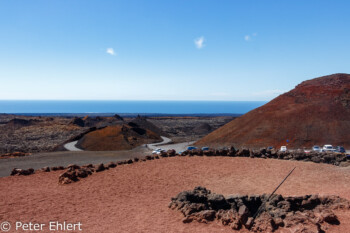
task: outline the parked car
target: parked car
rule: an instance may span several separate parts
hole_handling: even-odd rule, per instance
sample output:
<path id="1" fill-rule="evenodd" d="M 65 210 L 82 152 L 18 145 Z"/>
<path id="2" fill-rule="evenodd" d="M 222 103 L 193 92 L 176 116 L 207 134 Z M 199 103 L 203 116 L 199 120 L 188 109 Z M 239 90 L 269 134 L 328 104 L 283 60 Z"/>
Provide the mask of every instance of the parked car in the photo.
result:
<path id="1" fill-rule="evenodd" d="M 186 148 L 188 149 L 186 150 L 196 150 L 197 148 L 198 147 L 190 146 Z"/>
<path id="2" fill-rule="evenodd" d="M 202 147 L 201 150 L 204 151 L 208 151 L 209 149 L 209 147 Z"/>
<path id="3" fill-rule="evenodd" d="M 326 144 L 328 145 L 324 145 L 322 149 L 322 152 L 334 152 L 335 150 L 332 145 Z"/>
<path id="4" fill-rule="evenodd" d="M 153 149 L 152 154 L 157 154 L 155 153 L 161 150 L 161 148 L 158 148 L 154 150 Z"/>
<path id="5" fill-rule="evenodd" d="M 321 147 L 317 145 L 316 145 L 312 147 L 312 150 L 316 152 L 321 152 Z"/>
<path id="6" fill-rule="evenodd" d="M 334 149 L 336 149 L 336 152 L 343 153 L 345 153 L 346 152 L 344 148 L 345 147 L 339 146 L 338 146 Z"/>
<path id="7" fill-rule="evenodd" d="M 271 150 L 275 148 L 273 146 L 269 146 L 268 148 L 267 146 L 267 150 Z"/>
<path id="8" fill-rule="evenodd" d="M 165 152 L 165 150 L 160 148 L 157 149 L 153 151 L 152 150 L 152 154 L 156 154 L 159 155 L 163 152 Z"/>
<path id="9" fill-rule="evenodd" d="M 281 146 L 280 151 L 285 152 L 287 151 L 287 147 L 285 146 Z"/>

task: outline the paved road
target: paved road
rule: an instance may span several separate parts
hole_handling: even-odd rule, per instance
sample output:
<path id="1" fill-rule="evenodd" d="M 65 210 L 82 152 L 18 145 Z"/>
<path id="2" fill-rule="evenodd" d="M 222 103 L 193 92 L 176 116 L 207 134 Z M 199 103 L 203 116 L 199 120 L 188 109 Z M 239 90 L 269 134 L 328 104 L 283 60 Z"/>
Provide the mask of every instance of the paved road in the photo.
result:
<path id="1" fill-rule="evenodd" d="M 161 142 L 143 145 L 147 148 L 151 150 L 154 150 L 160 148 L 166 150 L 173 149 L 177 151 L 178 152 L 186 150 L 188 146 L 193 144 L 197 141 L 183 142 L 184 143 L 171 144 L 172 141 L 173 140 L 164 136 L 162 136 L 160 137 L 164 140 Z M 64 148 L 68 150 L 69 151 L 84 151 L 76 147 L 76 145 L 78 141 L 74 141 L 64 145 Z"/>
<path id="2" fill-rule="evenodd" d="M 37 169 L 48 166 L 50 167 L 55 166 L 66 166 L 70 164 L 76 164 L 80 165 L 89 164 L 107 163 L 113 161 L 120 161 L 132 158 L 144 156 L 151 153 L 144 147 L 142 148 L 136 148 L 130 151 L 70 151 L 56 152 L 38 153 L 23 157 L 13 158 L 0 159 L 0 177 L 9 176 L 13 168 L 17 168 L 26 169 L 30 168 Z"/>
<path id="3" fill-rule="evenodd" d="M 68 150 L 69 151 L 83 151 L 83 150 L 76 147 L 76 145 L 78 142 L 78 140 L 72 142 L 70 142 L 64 145 L 64 148 Z"/>
<path id="4" fill-rule="evenodd" d="M 158 146 L 157 148 L 160 148 L 166 150 L 173 149 L 177 151 L 175 152 L 178 152 L 185 151 L 189 145 L 191 145 L 195 143 L 197 141 L 192 141 L 190 142 L 186 142 L 174 144 L 170 144 Z"/>
<path id="5" fill-rule="evenodd" d="M 152 150 L 158 149 L 158 148 L 166 150 L 173 149 L 177 151 L 178 152 L 186 150 L 188 146 L 193 144 L 197 141 L 194 141 L 179 143 L 174 144 L 170 143 L 173 141 L 171 139 L 163 136 L 161 136 L 163 140 L 162 142 L 150 144 L 147 144 L 147 147 Z"/>
<path id="6" fill-rule="evenodd" d="M 163 141 L 161 142 L 141 146 L 132 150 L 124 151 L 84 151 L 75 147 L 76 141 L 65 144 L 65 148 L 72 151 L 53 152 L 39 153 L 23 157 L 0 159 L 0 177 L 9 176 L 13 168 L 17 168 L 26 169 L 30 168 L 37 169 L 48 166 L 50 167 L 55 166 L 66 166 L 70 164 L 76 164 L 81 165 L 90 164 L 107 163 L 113 161 L 119 161 L 137 157 L 142 157 L 150 154 L 150 150 L 153 150 L 157 148 L 161 148 L 165 150 L 174 149 L 178 152 L 186 149 L 186 147 L 195 142 L 187 142 L 174 144 L 170 144 L 172 139 L 162 136 Z"/>
<path id="7" fill-rule="evenodd" d="M 149 144 L 147 144 L 147 148 L 152 149 L 150 150 L 154 150 L 161 147 L 159 146 L 162 145 L 170 143 L 172 141 L 171 139 L 164 136 L 162 136 L 160 137 L 164 140 L 161 142 Z"/>
<path id="8" fill-rule="evenodd" d="M 164 140 L 161 142 L 149 144 L 146 145 L 146 147 L 152 150 L 159 148 L 159 145 L 162 145 L 170 143 L 172 141 L 171 139 L 164 136 L 162 136 L 160 137 Z M 81 149 L 76 147 L 77 142 L 78 144 L 78 139 L 77 141 L 73 141 L 65 144 L 64 147 L 66 150 L 71 151 L 84 151 Z"/>

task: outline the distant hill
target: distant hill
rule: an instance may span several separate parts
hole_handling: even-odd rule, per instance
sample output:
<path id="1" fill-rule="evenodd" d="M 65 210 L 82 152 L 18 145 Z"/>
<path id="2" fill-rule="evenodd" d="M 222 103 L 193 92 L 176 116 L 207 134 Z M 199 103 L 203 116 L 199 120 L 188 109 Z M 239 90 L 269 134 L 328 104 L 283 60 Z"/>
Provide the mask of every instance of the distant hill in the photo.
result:
<path id="1" fill-rule="evenodd" d="M 89 133 L 85 135 L 80 139 L 77 146 L 85 150 L 96 151 L 104 151 L 125 150 L 129 150 L 143 144 L 154 142 L 161 141 L 161 137 L 156 133 L 150 130 L 141 128 L 137 126 L 132 126 L 124 124 L 120 125 L 108 126 L 102 129 L 97 130 Z"/>
<path id="2" fill-rule="evenodd" d="M 15 118 L 6 123 L 6 128 L 15 129 L 19 129 L 19 128 L 33 125 L 38 122 L 40 122 L 39 120 L 35 119 L 36 120 L 31 119 L 27 119 Z"/>
<path id="3" fill-rule="evenodd" d="M 159 135 L 166 136 L 170 136 L 165 132 L 163 131 L 158 127 L 149 121 L 148 121 L 146 117 L 143 117 L 139 115 L 135 118 L 130 122 L 129 121 L 129 125 L 134 127 L 138 127 L 149 130 L 158 134 Z"/>
<path id="4" fill-rule="evenodd" d="M 321 77 L 306 81 L 298 85 L 292 90 L 279 96 L 268 103 L 260 107 L 249 112 L 207 135 L 196 143 L 197 145 L 220 146 L 226 146 L 233 145 L 239 147 L 246 147 L 255 148 L 271 146 L 278 147 L 282 145 L 286 145 L 290 148 L 295 148 L 310 147 L 314 145 L 332 144 L 333 146 L 342 145 L 349 149 L 350 145 L 350 74 L 334 74 L 327 76 Z"/>

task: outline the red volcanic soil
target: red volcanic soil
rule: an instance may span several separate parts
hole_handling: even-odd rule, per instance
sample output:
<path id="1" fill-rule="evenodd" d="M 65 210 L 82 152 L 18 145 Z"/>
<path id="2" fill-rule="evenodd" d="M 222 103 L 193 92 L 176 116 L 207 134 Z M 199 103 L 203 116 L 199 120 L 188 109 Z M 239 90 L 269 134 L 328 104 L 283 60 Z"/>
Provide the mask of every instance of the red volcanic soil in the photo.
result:
<path id="1" fill-rule="evenodd" d="M 143 144 L 157 141 L 161 141 L 160 136 L 152 131 L 144 129 L 137 127 L 132 127 L 128 125 L 116 125 L 114 126 L 108 126 L 105 128 L 91 132 L 87 134 L 78 142 L 78 146 L 85 150 L 96 151 L 101 151 L 124 150 L 129 150 Z"/>
<path id="2" fill-rule="evenodd" d="M 247 147 L 254 148 L 272 146 L 278 147 L 285 144 L 289 139 L 288 147 L 295 148 L 309 147 L 316 145 L 332 144 L 334 146 L 340 145 L 350 147 L 350 74 L 335 74 L 302 82 L 294 89 L 274 99 L 268 103 L 234 120 L 211 133 L 197 142 L 197 145 L 216 146 L 228 146 L 232 145 L 240 147 Z"/>
<path id="3" fill-rule="evenodd" d="M 182 223 L 182 214 L 178 211 L 169 209 L 168 204 L 171 198 L 184 190 L 191 190 L 196 186 L 203 186 L 214 192 L 226 195 L 233 194 L 259 194 L 272 192 L 292 167 L 297 166 L 296 170 L 280 188 L 278 193 L 286 196 L 312 194 L 328 195 L 333 194 L 350 199 L 350 169 L 330 165 L 305 162 L 243 158 L 217 157 L 174 157 L 119 166 L 110 170 L 94 174 L 76 183 L 65 185 L 58 185 L 58 177 L 61 172 L 40 173 L 25 177 L 10 177 L 0 178 L 0 222 L 7 221 L 13 224 L 17 221 L 41 223 L 46 223 L 50 221 L 58 221 L 81 222 L 83 233 L 145 232 L 234 232 L 229 228 L 217 222 L 206 224 L 194 222 L 186 224 Z M 350 232 L 350 212 L 343 210 L 335 211 L 341 223 L 337 226 L 328 226 L 327 232 Z"/>

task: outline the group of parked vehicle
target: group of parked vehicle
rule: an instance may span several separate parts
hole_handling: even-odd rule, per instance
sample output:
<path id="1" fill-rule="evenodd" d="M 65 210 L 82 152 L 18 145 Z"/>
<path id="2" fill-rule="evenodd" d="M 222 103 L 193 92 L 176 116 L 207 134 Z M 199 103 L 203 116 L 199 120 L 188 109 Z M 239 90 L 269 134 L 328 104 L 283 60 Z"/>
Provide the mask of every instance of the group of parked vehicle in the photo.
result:
<path id="1" fill-rule="evenodd" d="M 326 145 L 325 145 L 321 148 L 320 146 L 316 145 L 312 147 L 312 151 L 319 152 L 331 152 L 346 153 L 346 149 L 345 151 L 344 147 L 340 146 L 333 147 L 333 146 L 328 144 Z M 285 146 L 281 146 L 280 151 L 287 151 L 287 147 Z M 308 150 L 303 150 L 306 152 L 311 152 Z"/>
<path id="2" fill-rule="evenodd" d="M 321 147 L 316 145 L 317 146 L 313 146 L 312 150 L 314 151 L 321 152 L 335 152 L 344 153 L 347 151 L 343 148 L 345 147 L 340 146 L 334 147 L 331 145 L 324 145 L 322 149 Z"/>
<path id="3" fill-rule="evenodd" d="M 163 149 L 159 148 L 157 149 L 155 149 L 152 153 L 152 154 L 156 154 L 159 155 L 163 152 L 167 152 Z M 189 146 L 188 145 L 187 150 L 197 150 L 198 148 L 193 146 Z M 201 150 L 204 151 L 208 151 L 209 149 L 209 147 L 202 147 Z M 178 153 L 180 153 L 180 154 L 184 151 L 182 151 Z"/>
<path id="4" fill-rule="evenodd" d="M 188 148 L 187 146 L 187 150 L 195 150 L 199 148 L 193 146 L 189 146 Z M 201 150 L 204 151 L 208 151 L 209 149 L 209 147 L 202 147 Z"/>
<path id="5" fill-rule="evenodd" d="M 331 145 L 327 145 L 329 144 L 325 145 L 321 148 L 320 146 L 316 145 L 312 147 L 312 151 L 319 152 L 331 152 L 346 153 L 346 150 L 341 146 L 334 147 Z M 163 152 L 167 152 L 164 149 L 158 148 L 151 153 L 159 155 Z M 193 146 L 189 146 L 188 148 L 187 146 L 187 150 L 195 150 L 199 148 Z M 287 151 L 287 147 L 285 146 L 281 146 L 280 149 L 280 151 L 285 152 Z M 208 151 L 209 149 L 209 147 L 202 147 L 201 150 L 204 151 Z M 275 148 L 271 146 L 266 149 L 273 149 Z M 311 151 L 309 150 L 303 150 L 307 153 Z M 182 153 L 181 151 L 180 154 Z"/>

